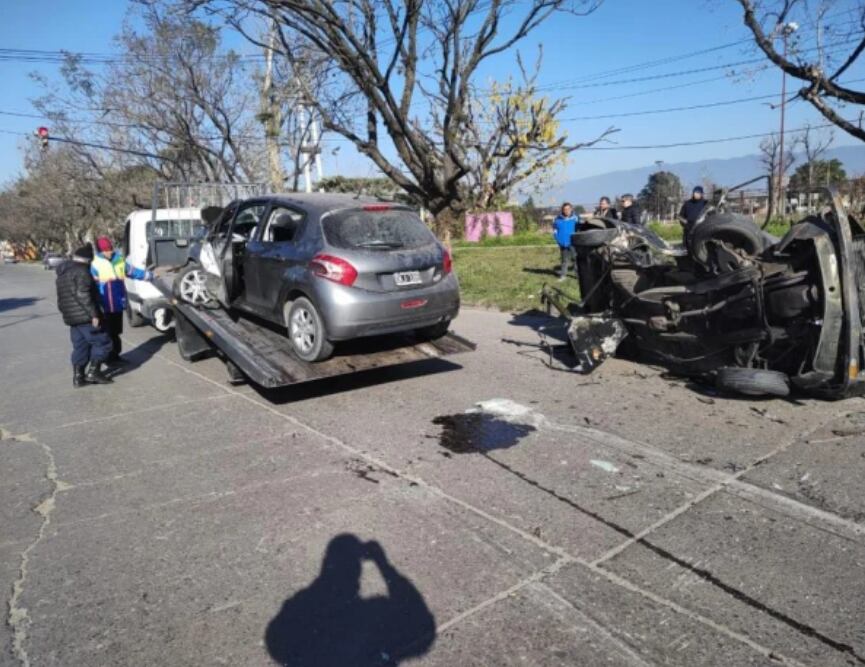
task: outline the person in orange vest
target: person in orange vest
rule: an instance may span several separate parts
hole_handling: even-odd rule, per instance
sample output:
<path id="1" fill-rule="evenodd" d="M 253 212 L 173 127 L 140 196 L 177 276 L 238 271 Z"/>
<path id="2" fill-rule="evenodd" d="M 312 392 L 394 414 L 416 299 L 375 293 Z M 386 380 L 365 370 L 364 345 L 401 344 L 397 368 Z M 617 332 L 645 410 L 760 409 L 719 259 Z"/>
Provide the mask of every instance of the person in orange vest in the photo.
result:
<path id="1" fill-rule="evenodd" d="M 96 244 L 97 253 L 91 264 L 91 273 L 98 286 L 101 299 L 103 315 L 103 327 L 112 340 L 112 350 L 107 363 L 127 363 L 120 355 L 122 347 L 121 335 L 123 331 L 123 319 L 127 299 L 124 279 L 127 275 L 132 278 L 142 280 L 149 280 L 151 276 L 150 272 L 132 267 L 125 261 L 121 252 L 114 249 L 112 241 L 108 237 L 102 236 L 97 239 Z"/>

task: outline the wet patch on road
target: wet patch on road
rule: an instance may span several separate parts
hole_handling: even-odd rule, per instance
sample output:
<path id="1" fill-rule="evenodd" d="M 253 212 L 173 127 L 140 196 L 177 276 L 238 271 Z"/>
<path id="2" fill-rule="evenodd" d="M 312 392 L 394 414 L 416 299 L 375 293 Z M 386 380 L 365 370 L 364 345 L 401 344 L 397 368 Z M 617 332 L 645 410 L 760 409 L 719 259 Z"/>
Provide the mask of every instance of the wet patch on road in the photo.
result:
<path id="1" fill-rule="evenodd" d="M 459 454 L 485 452 L 509 448 L 515 445 L 523 438 L 536 430 L 533 425 L 509 422 L 490 414 L 477 412 L 440 416 L 433 419 L 433 424 L 443 427 L 438 441 L 440 446 L 451 452 Z"/>

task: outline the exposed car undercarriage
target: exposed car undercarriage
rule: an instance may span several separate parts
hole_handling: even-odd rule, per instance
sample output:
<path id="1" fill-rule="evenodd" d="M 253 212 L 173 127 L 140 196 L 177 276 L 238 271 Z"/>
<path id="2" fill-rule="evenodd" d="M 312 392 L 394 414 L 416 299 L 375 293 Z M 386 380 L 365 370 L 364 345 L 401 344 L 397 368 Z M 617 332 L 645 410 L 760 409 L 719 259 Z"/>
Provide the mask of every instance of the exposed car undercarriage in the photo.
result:
<path id="1" fill-rule="evenodd" d="M 668 244 L 650 229 L 610 219 L 592 219 L 571 237 L 576 252 L 582 300 L 574 305 L 561 291 L 546 285 L 542 297 L 569 319 L 568 335 L 578 359 L 578 370 L 589 373 L 616 350 L 668 368 L 674 373 L 713 379 L 720 389 L 755 395 L 787 395 L 791 388 L 826 397 L 842 397 L 859 389 L 858 375 L 862 356 L 862 299 L 865 295 L 865 228 L 846 212 L 837 191 L 821 190 L 821 208 L 793 225 L 781 240 L 762 231 L 749 217 L 728 211 L 726 192 L 706 208 L 681 247 Z"/>

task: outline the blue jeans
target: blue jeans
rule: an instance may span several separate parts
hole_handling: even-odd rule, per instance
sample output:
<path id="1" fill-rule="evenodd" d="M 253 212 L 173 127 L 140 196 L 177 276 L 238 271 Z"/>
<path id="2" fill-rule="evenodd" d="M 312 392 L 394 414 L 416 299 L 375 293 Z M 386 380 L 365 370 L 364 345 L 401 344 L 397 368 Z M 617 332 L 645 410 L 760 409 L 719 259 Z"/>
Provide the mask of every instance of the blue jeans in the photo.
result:
<path id="1" fill-rule="evenodd" d="M 104 330 L 94 328 L 90 323 L 70 327 L 70 335 L 73 348 L 71 362 L 73 366 L 84 366 L 89 362 L 100 362 L 106 360 L 112 351 L 112 340 Z"/>

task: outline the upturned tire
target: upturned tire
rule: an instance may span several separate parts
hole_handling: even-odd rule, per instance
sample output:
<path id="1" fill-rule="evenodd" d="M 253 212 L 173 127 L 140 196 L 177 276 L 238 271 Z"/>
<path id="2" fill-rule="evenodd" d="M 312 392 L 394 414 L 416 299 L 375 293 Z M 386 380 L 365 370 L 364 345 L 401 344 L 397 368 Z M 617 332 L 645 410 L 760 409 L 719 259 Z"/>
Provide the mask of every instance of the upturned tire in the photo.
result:
<path id="1" fill-rule="evenodd" d="M 612 228 L 610 229 L 595 229 L 577 232 L 571 235 L 571 243 L 573 247 L 598 247 L 606 244 L 613 240 L 619 233 L 618 229 Z"/>
<path id="2" fill-rule="evenodd" d="M 287 309 L 286 319 L 287 333 L 294 352 L 301 360 L 309 362 L 323 361 L 332 355 L 334 348 L 333 344 L 327 339 L 327 334 L 323 319 L 311 301 L 304 297 L 297 297 Z"/>
<path id="3" fill-rule="evenodd" d="M 727 213 L 722 213 L 712 216 L 694 228 L 690 236 L 690 250 L 694 259 L 705 266 L 710 262 L 710 242 L 721 242 L 740 250 L 750 257 L 761 253 L 764 247 L 764 241 L 760 230 L 750 219 Z"/>
<path id="4" fill-rule="evenodd" d="M 198 307 L 211 308 L 219 306 L 218 301 L 207 291 L 205 272 L 201 266 L 193 263 L 182 269 L 175 279 L 173 285 L 173 292 L 175 297 L 184 303 Z"/>
<path id="5" fill-rule="evenodd" d="M 751 396 L 768 396 L 787 397 L 790 392 L 789 378 L 786 374 L 778 371 L 738 367 L 723 367 L 717 370 L 716 387 L 723 390 Z"/>

